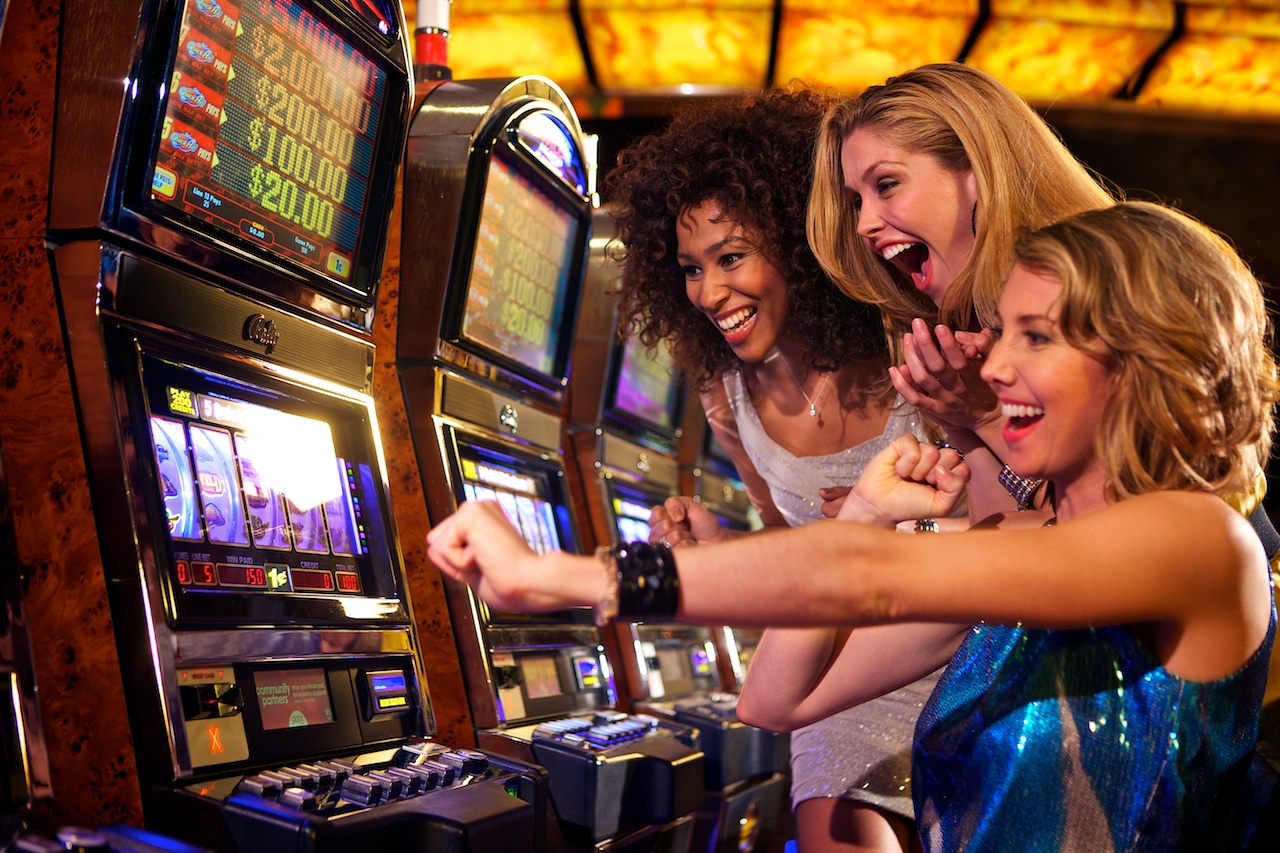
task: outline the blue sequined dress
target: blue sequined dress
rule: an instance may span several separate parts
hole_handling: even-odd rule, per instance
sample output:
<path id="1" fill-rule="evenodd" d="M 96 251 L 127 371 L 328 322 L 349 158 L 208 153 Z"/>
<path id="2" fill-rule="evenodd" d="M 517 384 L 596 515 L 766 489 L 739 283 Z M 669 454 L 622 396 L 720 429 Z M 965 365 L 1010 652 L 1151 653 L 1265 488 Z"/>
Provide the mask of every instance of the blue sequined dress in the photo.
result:
<path id="1" fill-rule="evenodd" d="M 1276 621 L 1275 604 L 1265 642 L 1238 672 L 1209 684 L 1185 681 L 1164 670 L 1128 628 L 1041 630 L 982 625 L 969 632 L 918 720 L 913 766 L 915 804 L 925 851 L 1199 851 L 1218 850 L 1234 833 L 1232 813 L 1242 797 L 1246 769 L 1254 747 Z"/>

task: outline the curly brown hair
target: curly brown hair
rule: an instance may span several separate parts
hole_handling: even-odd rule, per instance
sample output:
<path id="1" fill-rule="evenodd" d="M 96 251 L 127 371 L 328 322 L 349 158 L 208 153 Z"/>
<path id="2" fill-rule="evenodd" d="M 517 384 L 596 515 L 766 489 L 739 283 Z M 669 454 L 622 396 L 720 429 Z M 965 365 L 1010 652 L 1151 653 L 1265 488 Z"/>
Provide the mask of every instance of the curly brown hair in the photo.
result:
<path id="1" fill-rule="evenodd" d="M 838 102 L 834 96 L 807 89 L 775 89 L 679 112 L 664 130 L 639 139 L 619 153 L 617 166 L 604 181 L 605 196 L 614 206 L 619 244 L 612 249 L 621 266 L 619 324 L 649 347 L 668 340 L 675 364 L 698 388 L 741 364 L 721 333 L 686 297 L 685 277 L 677 258 L 676 222 L 681 213 L 709 201 L 718 204 L 726 218 L 743 226 L 789 284 L 789 311 L 784 331 L 803 345 L 807 364 L 826 371 L 853 361 L 888 360 L 887 338 L 879 309 L 847 298 L 823 272 L 806 241 L 805 222 L 817 131 L 825 111 Z"/>

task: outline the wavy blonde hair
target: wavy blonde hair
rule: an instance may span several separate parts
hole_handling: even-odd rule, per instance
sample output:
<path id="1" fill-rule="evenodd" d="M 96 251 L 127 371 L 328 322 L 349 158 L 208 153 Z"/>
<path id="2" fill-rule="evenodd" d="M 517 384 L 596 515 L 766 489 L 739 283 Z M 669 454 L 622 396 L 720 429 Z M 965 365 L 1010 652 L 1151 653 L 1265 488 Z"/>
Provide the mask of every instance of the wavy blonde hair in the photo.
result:
<path id="1" fill-rule="evenodd" d="M 1146 202 L 1125 202 L 1110 208 L 1083 213 L 1023 237 L 1013 249 L 1019 266 L 1060 280 L 1059 327 L 1072 346 L 1101 354 L 1114 380 L 1096 442 L 1096 450 L 1107 477 L 1109 498 L 1118 499 L 1157 490 L 1201 490 L 1225 496 L 1248 492 L 1270 453 L 1275 403 L 1280 397 L 1276 365 L 1270 346 L 1272 332 L 1261 285 L 1231 246 L 1211 229 L 1177 210 Z"/>
<path id="2" fill-rule="evenodd" d="M 1056 134 L 1021 98 L 986 73 L 956 62 L 923 66 L 894 77 L 831 109 L 825 117 L 817 140 L 814 181 L 807 216 L 807 236 L 820 265 L 847 295 L 882 307 L 895 351 L 913 318 L 934 316 L 955 328 L 970 328 L 991 322 L 1013 254 L 1012 247 L 1020 229 L 1041 227 L 1080 211 L 1109 206 L 1117 197 L 1068 151 Z M 934 157 L 951 172 L 973 171 L 977 186 L 974 247 L 945 296 L 936 308 L 895 268 L 876 255 L 857 233 L 857 213 L 847 196 L 841 162 L 841 147 L 856 129 L 872 130 L 890 144 Z"/>

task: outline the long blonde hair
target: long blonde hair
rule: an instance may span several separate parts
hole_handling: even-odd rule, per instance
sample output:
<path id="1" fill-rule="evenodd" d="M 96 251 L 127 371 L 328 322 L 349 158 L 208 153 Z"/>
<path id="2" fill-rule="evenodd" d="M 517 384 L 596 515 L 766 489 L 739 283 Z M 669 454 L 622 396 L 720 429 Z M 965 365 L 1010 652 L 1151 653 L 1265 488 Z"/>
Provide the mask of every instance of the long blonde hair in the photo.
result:
<path id="1" fill-rule="evenodd" d="M 986 73 L 956 62 L 923 66 L 892 78 L 833 108 L 824 118 L 817 144 L 814 181 L 807 214 L 807 236 L 820 263 L 845 294 L 882 307 L 892 340 L 899 340 L 913 318 L 935 316 L 952 327 L 969 328 L 991 322 L 1019 230 L 1043 226 L 1080 211 L 1109 206 L 1117 197 L 1068 151 L 1056 134 L 1022 99 Z M 857 212 L 847 197 L 841 162 L 841 145 L 855 129 L 873 130 L 891 144 L 935 157 L 946 168 L 957 173 L 972 169 L 977 185 L 974 247 L 942 301 L 936 308 L 897 270 L 878 257 L 857 233 Z"/>
<path id="2" fill-rule="evenodd" d="M 1085 212 L 1026 236 L 1014 246 L 1018 265 L 1062 282 L 1058 322 L 1064 338 L 1077 348 L 1100 353 L 1112 376 L 1112 389 L 1094 447 L 1106 473 L 1109 497 L 1116 499 L 1161 489 L 1201 490 L 1225 496 L 1247 493 L 1270 453 L 1274 406 L 1280 395 L 1276 364 L 1270 346 L 1271 327 L 1260 284 L 1232 247 L 1212 230 L 1179 211 L 1146 202 L 1124 202 L 1108 209 Z"/>

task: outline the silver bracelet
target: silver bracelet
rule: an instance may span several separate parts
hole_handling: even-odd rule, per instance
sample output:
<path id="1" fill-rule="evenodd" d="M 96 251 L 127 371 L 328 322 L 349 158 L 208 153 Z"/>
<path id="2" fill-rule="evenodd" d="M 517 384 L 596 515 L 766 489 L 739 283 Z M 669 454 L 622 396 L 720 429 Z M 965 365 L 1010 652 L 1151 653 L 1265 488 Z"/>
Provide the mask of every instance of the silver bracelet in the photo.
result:
<path id="1" fill-rule="evenodd" d="M 1036 492 L 1044 482 L 1044 479 L 1022 477 L 1014 472 L 1008 465 L 1004 465 L 998 475 L 998 481 L 1017 502 L 1019 511 L 1028 509 Z"/>

